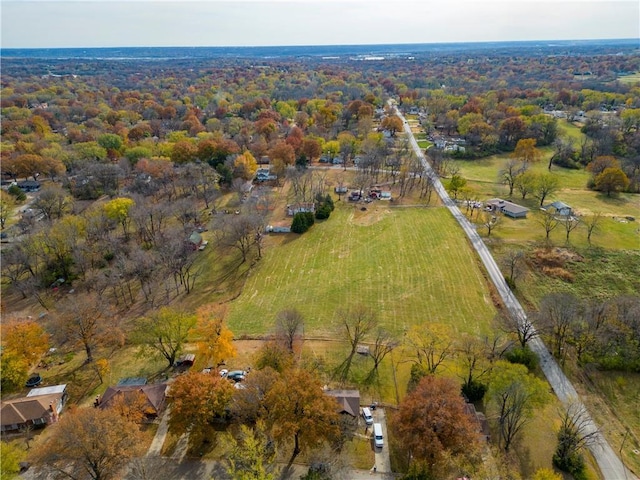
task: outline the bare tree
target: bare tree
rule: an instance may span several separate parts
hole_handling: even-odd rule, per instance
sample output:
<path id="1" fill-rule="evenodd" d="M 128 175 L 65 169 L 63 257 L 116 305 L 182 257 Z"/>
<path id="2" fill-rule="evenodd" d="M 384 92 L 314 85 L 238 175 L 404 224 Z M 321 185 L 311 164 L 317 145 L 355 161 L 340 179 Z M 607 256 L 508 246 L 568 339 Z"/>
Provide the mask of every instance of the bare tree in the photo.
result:
<path id="1" fill-rule="evenodd" d="M 112 310 L 101 298 L 94 294 L 76 294 L 60 304 L 54 321 L 55 333 L 62 341 L 66 340 L 83 347 L 86 353 L 86 363 L 92 362 L 94 349 L 101 345 L 120 344 L 123 339 L 118 323 L 118 317 Z"/>
<path id="2" fill-rule="evenodd" d="M 408 345 L 415 351 L 415 362 L 424 368 L 428 374 L 434 374 L 447 358 L 450 358 L 454 353 L 454 342 L 449 328 L 441 324 L 432 324 L 413 328 L 412 329 L 409 336 Z"/>
<path id="3" fill-rule="evenodd" d="M 502 259 L 503 266 L 508 272 L 508 277 L 512 283 L 513 287 L 515 288 L 517 279 L 521 276 L 524 271 L 524 266 L 525 256 L 523 251 L 519 249 L 509 249 Z"/>
<path id="4" fill-rule="evenodd" d="M 515 186 L 517 177 L 521 174 L 526 171 L 527 167 L 526 163 L 521 162 L 514 158 L 510 158 L 503 169 L 499 171 L 499 177 L 502 183 L 507 185 L 509 188 L 509 196 L 513 196 L 513 191 Z"/>
<path id="5" fill-rule="evenodd" d="M 499 217 L 492 212 L 485 212 L 482 225 L 487 229 L 487 236 L 490 236 L 492 231 L 494 230 L 499 223 Z"/>
<path id="6" fill-rule="evenodd" d="M 294 347 L 296 343 L 296 339 L 302 338 L 304 325 L 303 321 L 303 317 L 301 313 L 295 309 L 287 309 L 278 313 L 276 317 L 276 337 L 281 340 L 290 353 L 294 353 Z"/>
<path id="7" fill-rule="evenodd" d="M 571 326 L 575 316 L 579 314 L 580 305 L 578 300 L 573 294 L 567 293 L 552 293 L 544 297 L 540 304 L 539 315 L 540 323 L 551 336 L 551 349 L 555 356 L 563 363 L 566 357 L 566 348 Z"/>
<path id="8" fill-rule="evenodd" d="M 587 411 L 583 404 L 577 403 L 572 403 L 560 414 L 561 424 L 557 435 L 558 443 L 553 460 L 555 465 L 562 470 L 568 470 L 574 468 L 574 466 L 582 462 L 580 451 L 584 448 L 594 444 L 597 441 L 599 432 L 594 428 Z"/>
<path id="9" fill-rule="evenodd" d="M 542 217 L 543 218 L 537 221 L 542 225 L 545 231 L 546 235 L 546 240 L 548 241 L 551 232 L 556 229 L 559 223 L 555 216 L 551 213 L 547 212 L 543 212 Z"/>
<path id="10" fill-rule="evenodd" d="M 583 219 L 583 223 L 585 224 L 587 231 L 587 239 L 589 244 L 591 245 L 591 237 L 593 233 L 598 231 L 600 227 L 603 217 L 601 212 L 597 212 Z"/>
<path id="11" fill-rule="evenodd" d="M 515 320 L 512 316 L 505 312 L 501 312 L 496 315 L 496 322 L 505 333 L 511 334 L 516 336 L 521 348 L 525 348 L 530 340 L 540 335 L 540 331 L 537 327 L 537 313 L 530 313 L 525 321 L 519 322 Z"/>
<path id="12" fill-rule="evenodd" d="M 377 324 L 375 313 L 365 306 L 357 306 L 351 310 L 344 310 L 339 313 L 341 318 L 340 322 L 343 329 L 344 338 L 348 342 L 350 349 L 346 359 L 335 369 L 334 376 L 342 382 L 347 380 L 353 360 L 357 352 L 358 347 Z"/>
<path id="13" fill-rule="evenodd" d="M 570 233 L 578 227 L 581 223 L 579 218 L 572 215 L 569 215 L 564 218 L 562 222 L 565 229 L 566 235 L 566 241 L 567 245 L 569 243 L 569 239 Z"/>
<path id="14" fill-rule="evenodd" d="M 373 359 L 374 364 L 370 371 L 365 379 L 364 383 L 368 384 L 372 383 L 378 379 L 378 370 L 380 365 L 386 356 L 394 350 L 398 346 L 398 342 L 386 331 L 382 329 L 378 329 L 373 345 L 369 348 L 369 356 Z"/>
<path id="15" fill-rule="evenodd" d="M 56 218 L 60 218 L 71 210 L 72 206 L 72 197 L 63 188 L 56 185 L 45 187 L 32 203 L 32 208 L 40 213 L 45 219 L 50 220 Z"/>

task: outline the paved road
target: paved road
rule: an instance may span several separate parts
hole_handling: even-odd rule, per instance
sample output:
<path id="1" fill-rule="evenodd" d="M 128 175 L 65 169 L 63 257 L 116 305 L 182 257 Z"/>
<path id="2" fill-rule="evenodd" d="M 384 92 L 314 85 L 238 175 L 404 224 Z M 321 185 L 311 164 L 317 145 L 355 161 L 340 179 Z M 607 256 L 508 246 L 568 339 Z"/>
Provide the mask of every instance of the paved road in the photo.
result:
<path id="1" fill-rule="evenodd" d="M 404 129 L 417 156 L 423 165 L 428 176 L 432 179 L 435 189 L 445 205 L 464 230 L 480 257 L 503 301 L 505 306 L 520 325 L 527 325 L 528 321 L 524 310 L 507 285 L 504 278 L 490 252 L 472 224 L 460 210 L 448 194 L 439 178 L 427 161 L 403 115 L 394 107 L 396 115 L 403 121 Z M 539 357 L 542 370 L 557 396 L 565 406 L 572 404 L 582 408 L 590 431 L 597 431 L 597 427 L 580 401 L 576 391 L 540 338 L 536 337 L 529 342 L 530 347 Z M 597 433 L 597 442 L 591 446 L 590 450 L 598 465 L 605 480 L 638 480 L 623 464 L 602 434 Z"/>

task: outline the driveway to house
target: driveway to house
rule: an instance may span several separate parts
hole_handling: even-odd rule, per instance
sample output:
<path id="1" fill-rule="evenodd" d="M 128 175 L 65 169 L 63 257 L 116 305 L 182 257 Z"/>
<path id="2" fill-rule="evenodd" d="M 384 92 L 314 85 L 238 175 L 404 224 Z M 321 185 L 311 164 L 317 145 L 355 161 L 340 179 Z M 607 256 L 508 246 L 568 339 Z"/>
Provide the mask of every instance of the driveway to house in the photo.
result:
<path id="1" fill-rule="evenodd" d="M 375 423 L 380 423 L 382 428 L 384 443 L 383 448 L 376 448 L 374 444 L 376 475 L 383 476 L 388 473 L 391 473 L 391 469 L 389 447 L 389 437 L 387 431 L 386 417 L 384 408 L 377 407 L 372 413 Z"/>
<path id="2" fill-rule="evenodd" d="M 623 464 L 608 442 L 600 432 L 580 400 L 576 390 L 560 368 L 539 336 L 529 342 L 531 350 L 537 354 L 540 360 L 540 365 L 549 383 L 560 400 L 566 406 L 573 405 L 580 408 L 585 412 L 583 418 L 587 425 L 587 432 L 597 432 L 597 441 L 588 448 L 596 461 L 605 480 L 639 480 Z M 402 120 L 405 132 L 416 154 L 433 184 L 443 203 L 449 210 L 464 230 L 481 259 L 505 306 L 520 325 L 528 325 L 528 320 L 524 310 L 507 285 L 502 274 L 488 249 L 474 227 L 449 196 L 438 176 L 427 161 L 403 115 L 396 107 L 393 101 L 388 102 L 398 117 Z"/>

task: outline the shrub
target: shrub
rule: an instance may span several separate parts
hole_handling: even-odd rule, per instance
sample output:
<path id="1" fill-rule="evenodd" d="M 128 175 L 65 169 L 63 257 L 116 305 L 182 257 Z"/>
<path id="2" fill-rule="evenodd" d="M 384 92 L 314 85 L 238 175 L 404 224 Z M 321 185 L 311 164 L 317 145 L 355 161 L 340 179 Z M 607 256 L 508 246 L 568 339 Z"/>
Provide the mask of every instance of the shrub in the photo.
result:
<path id="1" fill-rule="evenodd" d="M 16 185 L 12 185 L 7 189 L 8 193 L 15 197 L 16 201 L 21 202 L 25 200 L 26 198 L 26 194 Z"/>
<path id="2" fill-rule="evenodd" d="M 325 204 L 323 204 L 317 209 L 315 214 L 315 218 L 320 220 L 329 218 L 329 217 L 331 213 L 331 209 L 329 205 Z"/>
<path id="3" fill-rule="evenodd" d="M 521 347 L 517 347 L 512 349 L 507 352 L 505 356 L 508 361 L 515 364 L 521 364 L 526 366 L 530 371 L 535 369 L 538 364 L 538 357 L 527 347 L 523 348 Z"/>
<path id="4" fill-rule="evenodd" d="M 468 383 L 465 382 L 462 387 L 462 392 L 470 402 L 474 402 L 482 400 L 487 390 L 487 386 L 483 384 L 473 380 Z"/>
<path id="5" fill-rule="evenodd" d="M 299 212 L 294 215 L 291 227 L 291 231 L 295 233 L 301 234 L 306 232 L 315 222 L 313 213 L 309 212 Z"/>

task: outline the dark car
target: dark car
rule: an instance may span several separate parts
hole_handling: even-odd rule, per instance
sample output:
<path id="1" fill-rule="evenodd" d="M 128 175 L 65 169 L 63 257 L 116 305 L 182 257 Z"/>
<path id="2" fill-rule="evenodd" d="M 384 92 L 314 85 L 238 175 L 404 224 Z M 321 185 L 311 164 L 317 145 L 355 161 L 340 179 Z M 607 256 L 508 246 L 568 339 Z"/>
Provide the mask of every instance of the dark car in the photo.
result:
<path id="1" fill-rule="evenodd" d="M 33 374 L 27 381 L 25 385 L 27 387 L 36 387 L 42 383 L 42 377 L 38 374 Z"/>
<path id="2" fill-rule="evenodd" d="M 231 371 L 227 373 L 226 378 L 230 380 L 232 380 L 236 382 L 240 382 L 244 380 L 246 376 L 247 371 L 238 370 L 234 370 L 236 371 Z"/>

